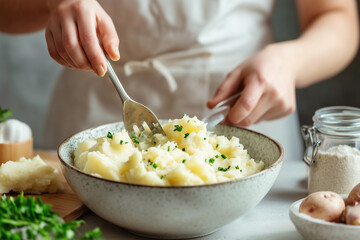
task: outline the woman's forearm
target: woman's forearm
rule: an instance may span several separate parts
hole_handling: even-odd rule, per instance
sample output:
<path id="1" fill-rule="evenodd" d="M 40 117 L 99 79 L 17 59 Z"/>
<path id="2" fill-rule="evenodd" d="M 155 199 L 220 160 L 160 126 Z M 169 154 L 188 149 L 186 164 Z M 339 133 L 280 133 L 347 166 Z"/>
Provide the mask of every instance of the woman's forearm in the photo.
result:
<path id="1" fill-rule="evenodd" d="M 284 54 L 289 60 L 294 68 L 296 80 L 296 87 L 304 87 L 321 80 L 325 79 L 338 73 L 346 67 L 356 54 L 359 42 L 359 31 L 358 20 L 356 10 L 356 6 L 350 10 L 338 9 L 333 9 L 319 15 L 308 21 L 302 21 L 303 32 L 299 38 L 295 40 L 286 42 L 276 43 L 276 47 L 280 49 L 280 54 Z"/>
<path id="2" fill-rule="evenodd" d="M 48 8 L 46 4 L 46 0 L 0 0 L 0 32 L 13 33 L 13 34 L 33 32 L 44 28 L 48 20 L 49 16 L 49 12 Z"/>

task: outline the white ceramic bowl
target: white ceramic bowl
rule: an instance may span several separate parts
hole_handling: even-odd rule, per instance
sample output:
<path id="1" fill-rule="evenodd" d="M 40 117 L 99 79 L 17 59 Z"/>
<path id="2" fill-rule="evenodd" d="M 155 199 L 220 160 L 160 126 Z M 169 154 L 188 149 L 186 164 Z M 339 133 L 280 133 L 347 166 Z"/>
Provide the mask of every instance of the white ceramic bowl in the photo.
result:
<path id="1" fill-rule="evenodd" d="M 69 184 L 86 206 L 99 216 L 114 224 L 140 235 L 158 238 L 174 239 L 194 237 L 206 235 L 233 221 L 258 204 L 271 188 L 280 170 L 283 157 L 283 149 L 277 142 L 263 135 L 252 131 L 234 127 L 224 126 L 215 127 L 215 133 L 230 137 L 237 136 L 253 158 L 264 161 L 265 169 L 258 173 L 241 179 L 223 183 L 193 186 L 168 187 L 139 185 L 106 180 L 81 172 L 73 166 L 73 154 L 79 142 L 92 138 L 104 137 L 109 132 L 116 132 L 123 128 L 123 123 L 114 123 L 81 132 L 64 141 L 57 150 L 61 163 L 62 171 Z"/>
<path id="2" fill-rule="evenodd" d="M 360 226 L 356 226 L 329 222 L 311 217 L 305 214 L 299 213 L 299 208 L 303 199 L 297 201 L 292 204 L 289 211 L 289 215 L 291 220 L 294 224 L 297 230 L 305 239 L 312 240 L 353 240 L 360 239 Z M 341 195 L 345 200 L 346 196 Z"/>

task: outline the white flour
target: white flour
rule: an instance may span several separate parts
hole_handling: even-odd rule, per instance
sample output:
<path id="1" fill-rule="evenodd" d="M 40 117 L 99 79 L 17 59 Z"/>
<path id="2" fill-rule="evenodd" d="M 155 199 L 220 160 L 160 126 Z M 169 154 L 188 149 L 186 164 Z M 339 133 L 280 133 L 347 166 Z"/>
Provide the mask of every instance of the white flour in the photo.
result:
<path id="1" fill-rule="evenodd" d="M 360 152 L 358 149 L 345 145 L 340 145 L 329 148 L 327 151 L 318 151 L 314 164 L 310 167 L 309 174 L 309 193 L 320 191 L 332 191 L 341 194 L 348 194 L 354 186 L 360 182 Z"/>

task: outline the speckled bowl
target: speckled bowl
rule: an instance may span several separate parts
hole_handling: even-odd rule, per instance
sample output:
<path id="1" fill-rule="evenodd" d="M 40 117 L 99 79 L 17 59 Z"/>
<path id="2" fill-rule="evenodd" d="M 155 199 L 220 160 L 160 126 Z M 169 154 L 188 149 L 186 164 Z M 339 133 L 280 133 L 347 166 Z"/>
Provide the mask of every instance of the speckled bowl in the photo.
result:
<path id="1" fill-rule="evenodd" d="M 57 150 L 61 163 L 62 171 L 69 184 L 86 206 L 99 216 L 110 222 L 139 235 L 158 238 L 175 239 L 203 236 L 211 233 L 238 218 L 250 209 L 256 206 L 271 188 L 280 170 L 283 157 L 283 149 L 277 142 L 261 134 L 252 131 L 234 127 L 224 126 L 217 126 L 214 131 L 219 135 L 224 135 L 228 137 L 236 136 L 254 159 L 262 160 L 265 164 L 265 169 L 258 173 L 241 179 L 223 183 L 193 186 L 169 187 L 149 186 L 125 183 L 102 179 L 82 172 L 73 166 L 73 154 L 79 142 L 89 138 L 96 138 L 104 136 L 109 132 L 116 132 L 123 128 L 123 123 L 114 123 L 81 132 L 64 141 Z"/>
<path id="2" fill-rule="evenodd" d="M 304 199 L 300 199 L 292 204 L 289 211 L 289 215 L 291 220 L 294 224 L 297 230 L 305 239 L 310 240 L 354 240 L 360 238 L 360 226 L 347 225 L 345 224 L 328 222 L 318 219 L 313 218 L 305 214 L 299 213 L 299 208 L 301 204 Z M 347 195 L 340 195 L 346 200 Z"/>

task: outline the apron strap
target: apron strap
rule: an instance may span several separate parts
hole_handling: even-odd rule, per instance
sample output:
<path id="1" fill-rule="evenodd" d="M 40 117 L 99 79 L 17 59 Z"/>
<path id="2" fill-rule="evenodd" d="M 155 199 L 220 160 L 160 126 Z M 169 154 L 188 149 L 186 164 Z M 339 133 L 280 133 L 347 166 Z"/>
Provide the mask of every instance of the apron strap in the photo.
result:
<path id="1" fill-rule="evenodd" d="M 178 87 L 177 83 L 174 77 L 166 65 L 166 62 L 170 64 L 174 62 L 183 60 L 184 59 L 189 59 L 199 57 L 204 57 L 206 58 L 211 56 L 211 53 L 207 51 L 187 51 L 183 52 L 175 52 L 163 55 L 158 56 L 158 57 L 145 60 L 141 61 L 129 61 L 124 64 L 124 72 L 126 76 L 130 76 L 135 73 L 149 70 L 157 72 L 163 76 L 167 83 L 169 87 L 170 92 L 175 92 Z"/>
<path id="2" fill-rule="evenodd" d="M 171 73 L 168 69 L 160 60 L 156 59 L 149 59 L 151 60 L 141 61 L 131 61 L 127 62 L 124 66 L 124 72 L 126 76 L 129 76 L 137 72 L 139 72 L 148 70 L 152 70 L 157 72 L 161 74 L 164 78 L 168 84 L 169 88 L 171 92 L 175 92 L 177 89 L 177 83 L 175 79 Z"/>

